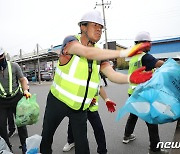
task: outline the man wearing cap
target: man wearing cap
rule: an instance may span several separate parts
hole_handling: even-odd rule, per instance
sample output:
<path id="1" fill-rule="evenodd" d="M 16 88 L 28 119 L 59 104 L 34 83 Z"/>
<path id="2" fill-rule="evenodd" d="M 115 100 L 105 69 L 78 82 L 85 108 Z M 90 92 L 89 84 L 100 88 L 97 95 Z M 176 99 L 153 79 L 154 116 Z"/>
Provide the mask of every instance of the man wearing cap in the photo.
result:
<path id="1" fill-rule="evenodd" d="M 65 38 L 62 45 L 62 49 L 56 69 L 54 79 L 50 91 L 48 95 L 43 124 L 42 137 L 40 148 L 40 152 L 43 154 L 52 154 L 52 148 L 53 136 L 57 128 L 66 115 L 70 119 L 75 145 L 75 154 L 89 154 L 89 147 L 87 137 L 87 111 L 92 101 L 98 90 L 100 79 L 99 75 L 99 71 L 101 71 L 113 82 L 121 84 L 124 83 L 128 83 L 128 75 L 116 72 L 113 70 L 108 61 L 101 61 L 104 60 L 111 59 L 119 57 L 125 57 L 134 55 L 148 47 L 149 43 L 143 43 L 130 49 L 124 50 L 109 50 L 105 49 L 103 50 L 96 47 L 96 43 L 100 40 L 102 32 L 103 26 L 103 20 L 99 11 L 93 10 L 83 15 L 83 16 L 79 23 L 81 34 L 73 36 L 69 36 Z M 144 70 L 140 69 L 134 73 L 129 78 L 131 82 L 137 83 L 137 78 L 142 79 L 138 82 L 144 82 L 150 78 L 151 78 L 152 72 L 141 72 Z"/>
<path id="2" fill-rule="evenodd" d="M 154 57 L 150 54 L 148 52 L 150 51 L 150 47 L 140 54 L 138 54 L 132 57 L 129 63 L 129 68 L 128 73 L 129 75 L 133 72 L 140 67 L 145 66 L 147 71 L 153 70 L 154 68 L 158 68 L 162 66 L 164 62 L 161 60 L 159 60 Z M 158 129 L 158 125 L 154 124 L 150 124 L 146 122 L 148 128 L 149 136 L 150 143 L 149 154 L 165 154 L 169 153 L 165 150 L 158 148 L 156 148 L 158 143 L 160 141 Z M 127 121 L 124 134 L 123 143 L 127 144 L 128 143 L 136 139 L 135 135 L 133 133 L 138 117 L 135 115 L 131 113 L 130 114 Z M 149 33 L 145 31 L 142 31 L 137 34 L 135 38 L 135 44 L 138 44 L 144 42 L 151 42 L 151 38 Z M 131 83 L 129 84 L 128 93 L 130 97 L 137 85 L 138 84 Z"/>
<path id="3" fill-rule="evenodd" d="M 22 71 L 20 67 L 17 63 L 11 62 L 6 60 L 5 54 L 3 49 L 1 47 L 0 50 L 0 135 L 6 142 L 11 151 L 12 151 L 12 145 L 10 144 L 8 135 L 7 130 L 7 125 L 8 111 L 12 109 L 14 116 L 16 112 L 16 107 L 18 102 L 23 96 L 23 94 L 27 97 L 27 98 L 31 96 L 31 95 L 28 91 L 28 86 L 26 81 L 24 78 Z M 22 148 L 22 153 L 25 154 L 26 148 L 25 141 L 28 136 L 26 126 L 21 126 L 23 127 L 18 127 L 18 133 L 20 140 Z M 21 89 L 19 83 L 21 84 L 22 89 L 21 91 Z M 23 93 L 22 94 L 22 90 L 23 90 Z"/>

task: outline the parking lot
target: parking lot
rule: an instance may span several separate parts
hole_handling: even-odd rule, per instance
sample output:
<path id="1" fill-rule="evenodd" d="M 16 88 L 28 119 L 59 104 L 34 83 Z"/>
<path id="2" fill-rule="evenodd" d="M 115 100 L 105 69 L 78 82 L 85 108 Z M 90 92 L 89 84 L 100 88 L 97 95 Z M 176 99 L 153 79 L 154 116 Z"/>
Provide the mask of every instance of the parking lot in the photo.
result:
<path id="1" fill-rule="evenodd" d="M 29 80 L 27 81 L 31 81 L 35 82 L 39 80 L 38 71 L 32 70 L 30 71 L 25 71 L 24 73 L 25 77 Z M 52 71 L 48 71 L 42 70 L 40 72 L 40 80 L 43 81 L 51 81 L 53 79 L 53 75 Z"/>
<path id="2" fill-rule="evenodd" d="M 140 118 L 138 121 L 135 130 L 136 140 L 128 144 L 123 144 L 122 141 L 124 130 L 128 115 L 124 116 L 119 122 L 115 121 L 116 116 L 118 112 L 112 113 L 108 112 L 106 106 L 100 97 L 99 108 L 99 113 L 101 117 L 105 130 L 107 143 L 107 147 L 109 154 L 148 154 L 149 142 L 147 128 L 146 124 Z M 36 82 L 30 82 L 30 92 L 37 94 L 37 101 L 40 106 L 40 118 L 37 124 L 32 125 L 28 127 L 29 136 L 36 134 L 41 134 L 42 128 L 43 117 L 45 108 L 47 95 L 50 88 L 52 82 L 48 82 L 44 81 L 41 85 Z M 128 85 L 126 84 L 120 85 L 112 83 L 108 81 L 108 86 L 104 87 L 109 97 L 117 104 L 116 108 L 117 110 L 122 107 L 125 102 L 127 98 L 127 89 Z M 52 146 L 53 148 L 53 154 L 66 154 L 62 150 L 67 141 L 67 132 L 68 118 L 65 118 L 60 125 L 57 130 L 54 136 L 54 141 Z M 171 123 L 159 125 L 159 130 L 161 141 L 165 142 L 168 141 L 172 141 L 175 132 L 176 122 Z M 96 149 L 97 147 L 92 128 L 88 122 L 88 137 L 91 154 L 97 154 Z M 19 139 L 17 134 L 10 139 L 13 145 L 14 154 L 20 154 L 20 150 L 18 149 L 19 143 Z M 69 154 L 74 154 L 74 149 L 66 153 Z"/>

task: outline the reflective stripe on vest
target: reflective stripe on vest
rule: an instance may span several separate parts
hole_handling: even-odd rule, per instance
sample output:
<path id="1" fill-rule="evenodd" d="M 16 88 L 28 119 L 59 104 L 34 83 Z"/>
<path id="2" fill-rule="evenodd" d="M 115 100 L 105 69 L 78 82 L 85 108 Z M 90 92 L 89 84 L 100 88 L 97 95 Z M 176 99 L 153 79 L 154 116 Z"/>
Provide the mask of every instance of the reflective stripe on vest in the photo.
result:
<path id="1" fill-rule="evenodd" d="M 3 95 L 0 94 L 0 97 L 6 98 L 8 94 L 10 97 L 11 97 L 17 94 L 17 93 L 19 89 L 19 86 L 13 93 L 12 90 L 12 69 L 11 64 L 8 60 L 7 62 L 8 69 L 9 81 L 9 93 L 6 93 L 4 88 L 3 87 L 1 83 L 0 84 L 0 89 Z"/>
<path id="2" fill-rule="evenodd" d="M 142 54 L 139 54 L 132 57 L 129 63 L 129 67 L 128 74 L 129 76 L 137 69 L 141 67 L 142 67 L 142 61 L 141 61 L 143 56 L 145 55 L 144 51 Z M 137 85 L 138 84 L 130 83 L 129 86 L 128 90 L 128 94 L 132 94 Z"/>
<path id="3" fill-rule="evenodd" d="M 69 62 L 65 65 L 60 65 L 59 60 L 56 69 L 53 83 L 51 87 L 51 92 L 55 97 L 63 102 L 70 107 L 75 110 L 79 110 L 80 109 L 84 99 L 85 95 L 88 77 L 89 73 L 88 62 L 86 58 L 73 55 Z M 87 96 L 84 103 L 83 110 L 87 109 L 89 106 L 93 98 L 97 92 L 100 80 L 99 75 L 99 70 L 100 66 L 97 63 L 97 61 L 93 60 L 92 65 L 92 72 L 91 77 L 89 81 Z"/>

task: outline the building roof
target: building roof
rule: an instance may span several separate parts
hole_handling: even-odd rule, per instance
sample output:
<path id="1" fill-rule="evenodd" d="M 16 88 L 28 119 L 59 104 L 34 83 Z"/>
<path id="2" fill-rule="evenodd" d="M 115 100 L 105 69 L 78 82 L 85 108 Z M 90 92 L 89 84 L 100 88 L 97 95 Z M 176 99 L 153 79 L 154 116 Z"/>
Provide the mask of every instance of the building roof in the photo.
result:
<path id="1" fill-rule="evenodd" d="M 157 58 L 176 58 L 180 57 L 180 37 L 176 37 L 178 38 L 172 38 L 160 40 L 156 40 L 152 42 L 152 47 L 149 53 L 156 57 Z"/>
<path id="2" fill-rule="evenodd" d="M 48 49 L 48 52 L 57 52 L 55 53 L 59 54 L 61 49 L 62 45 L 58 45 L 54 46 L 52 48 Z"/>
<path id="3" fill-rule="evenodd" d="M 180 41 L 180 37 L 175 37 L 177 38 L 171 38 L 159 40 L 155 40 L 151 42 L 154 44 L 159 43 L 157 44 L 162 43 L 173 42 Z"/>

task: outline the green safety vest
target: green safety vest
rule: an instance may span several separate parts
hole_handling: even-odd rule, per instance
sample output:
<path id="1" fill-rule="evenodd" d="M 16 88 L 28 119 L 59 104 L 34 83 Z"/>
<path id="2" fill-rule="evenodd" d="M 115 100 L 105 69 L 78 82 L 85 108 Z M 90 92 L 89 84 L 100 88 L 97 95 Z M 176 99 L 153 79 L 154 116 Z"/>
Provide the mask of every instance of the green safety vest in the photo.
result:
<path id="1" fill-rule="evenodd" d="M 142 61 L 141 61 L 143 56 L 145 55 L 144 51 L 142 54 L 139 54 L 132 57 L 129 63 L 129 67 L 128 74 L 129 76 L 137 69 L 141 67 L 142 67 Z M 137 85 L 138 84 L 130 83 L 129 86 L 128 90 L 128 94 L 132 94 Z"/>
<path id="2" fill-rule="evenodd" d="M 9 82 L 9 90 L 7 93 L 0 82 L 0 91 L 1 89 L 0 97 L 4 98 L 11 97 L 15 96 L 19 90 L 20 87 L 18 85 L 18 88 L 14 91 L 12 91 L 12 69 L 11 64 L 8 60 L 7 63 L 8 68 Z"/>
<path id="3" fill-rule="evenodd" d="M 71 108 L 75 110 L 79 110 L 83 105 L 82 109 L 84 110 L 88 108 L 92 100 L 96 94 L 97 93 L 100 81 L 99 72 L 100 66 L 98 62 L 99 61 L 93 60 L 92 63 L 92 70 L 90 78 L 88 79 L 90 73 L 89 72 L 88 60 L 86 58 L 75 55 L 73 55 L 68 63 L 64 65 L 60 65 L 59 60 L 55 71 L 54 81 L 51 87 L 51 93 L 58 99 L 63 102 Z M 80 37 L 79 35 L 75 37 L 80 41 Z"/>

